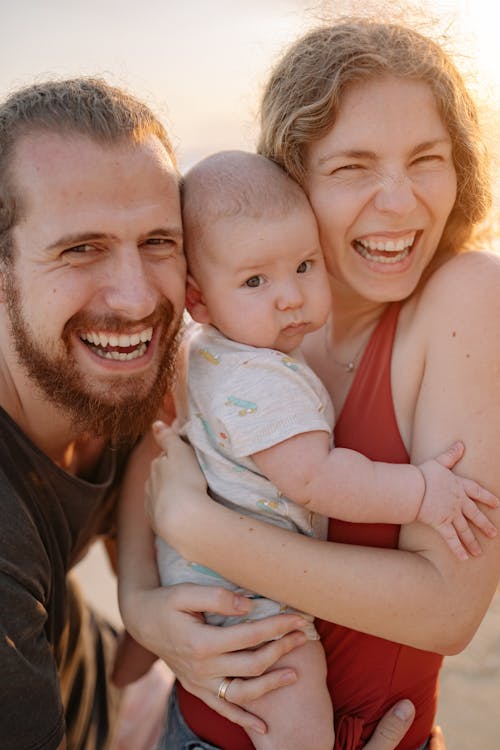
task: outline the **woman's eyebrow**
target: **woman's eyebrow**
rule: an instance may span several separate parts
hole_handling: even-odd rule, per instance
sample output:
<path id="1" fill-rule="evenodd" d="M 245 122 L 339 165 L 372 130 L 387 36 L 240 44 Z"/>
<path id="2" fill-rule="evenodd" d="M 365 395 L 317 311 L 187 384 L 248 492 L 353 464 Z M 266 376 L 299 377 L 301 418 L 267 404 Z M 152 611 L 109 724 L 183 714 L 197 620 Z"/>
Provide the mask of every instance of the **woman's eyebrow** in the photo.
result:
<path id="1" fill-rule="evenodd" d="M 355 149 L 351 149 L 347 150 L 342 150 L 326 154 L 318 159 L 318 164 L 321 165 L 326 162 L 334 158 L 375 159 L 376 155 L 374 151 Z"/>

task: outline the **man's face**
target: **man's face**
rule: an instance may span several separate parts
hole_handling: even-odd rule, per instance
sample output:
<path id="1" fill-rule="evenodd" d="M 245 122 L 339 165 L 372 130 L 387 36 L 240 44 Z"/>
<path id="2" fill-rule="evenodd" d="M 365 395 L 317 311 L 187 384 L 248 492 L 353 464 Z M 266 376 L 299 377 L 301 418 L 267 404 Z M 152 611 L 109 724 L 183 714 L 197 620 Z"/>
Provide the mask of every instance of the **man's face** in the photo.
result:
<path id="1" fill-rule="evenodd" d="M 14 255 L 12 268 L 4 273 L 4 300 L 8 314 L 10 340 L 22 368 L 50 401 L 68 413 L 80 428 L 115 438 L 133 436 L 147 428 L 156 414 L 172 374 L 176 338 L 184 303 L 185 263 L 182 251 L 181 218 L 177 179 L 168 155 L 157 139 L 151 136 L 142 143 L 103 146 L 81 136 L 36 133 L 25 137 L 18 144 L 12 168 L 13 183 L 22 200 L 22 216 L 13 231 Z"/>

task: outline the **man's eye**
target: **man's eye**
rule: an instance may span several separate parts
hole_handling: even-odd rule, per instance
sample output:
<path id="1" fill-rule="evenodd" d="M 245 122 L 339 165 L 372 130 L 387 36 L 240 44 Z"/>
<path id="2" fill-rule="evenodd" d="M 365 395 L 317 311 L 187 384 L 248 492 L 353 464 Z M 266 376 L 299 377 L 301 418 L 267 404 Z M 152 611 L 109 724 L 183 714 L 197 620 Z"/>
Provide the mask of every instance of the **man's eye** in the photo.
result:
<path id="1" fill-rule="evenodd" d="M 67 248 L 64 252 L 66 253 L 85 254 L 90 252 L 94 250 L 93 246 L 89 244 L 82 244 L 73 247 Z"/>
<path id="2" fill-rule="evenodd" d="M 256 275 L 251 277 L 245 281 L 245 286 L 249 287 L 250 288 L 256 288 L 260 286 L 264 283 L 264 277 L 261 275 Z"/>
<path id="3" fill-rule="evenodd" d="M 174 239 L 169 237 L 150 237 L 145 240 L 142 246 L 144 251 L 148 253 L 154 258 L 163 259 L 168 258 L 177 251 L 181 249 L 182 245 Z"/>
<path id="4" fill-rule="evenodd" d="M 312 261 L 308 260 L 301 262 L 297 268 L 297 273 L 306 273 L 311 270 L 312 266 Z"/>
<path id="5" fill-rule="evenodd" d="M 165 237 L 151 237 L 146 240 L 146 244 L 154 246 L 168 245 L 173 244 L 173 240 L 170 239 Z"/>

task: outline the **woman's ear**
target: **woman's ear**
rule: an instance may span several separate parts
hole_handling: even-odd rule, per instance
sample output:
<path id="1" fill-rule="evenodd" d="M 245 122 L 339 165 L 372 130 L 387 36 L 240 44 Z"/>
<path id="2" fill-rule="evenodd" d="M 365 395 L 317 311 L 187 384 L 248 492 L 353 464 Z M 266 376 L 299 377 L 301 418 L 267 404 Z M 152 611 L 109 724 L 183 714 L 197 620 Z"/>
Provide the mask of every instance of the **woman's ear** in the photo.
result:
<path id="1" fill-rule="evenodd" d="M 186 284 L 186 308 L 190 315 L 196 322 L 206 324 L 210 323 L 210 317 L 200 289 L 194 278 L 188 273 Z"/>

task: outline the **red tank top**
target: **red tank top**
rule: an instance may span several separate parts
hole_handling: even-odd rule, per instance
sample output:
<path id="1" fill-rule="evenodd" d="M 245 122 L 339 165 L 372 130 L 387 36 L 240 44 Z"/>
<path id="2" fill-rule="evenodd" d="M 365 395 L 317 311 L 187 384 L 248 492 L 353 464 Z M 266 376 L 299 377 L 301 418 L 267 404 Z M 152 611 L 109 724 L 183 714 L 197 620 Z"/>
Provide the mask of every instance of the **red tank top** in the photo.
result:
<path id="1" fill-rule="evenodd" d="M 328 662 L 328 684 L 334 708 L 336 729 L 335 750 L 357 750 L 365 744 L 381 716 L 400 698 L 410 698 L 416 706 L 416 720 L 399 746 L 399 750 L 415 750 L 423 745 L 430 733 L 437 703 L 437 679 L 442 660 L 440 655 L 412 648 L 323 621 L 316 621 Z M 359 366 L 335 428 L 335 445 L 360 451 L 372 460 L 396 463 L 409 463 L 409 457 L 397 427 L 392 398 L 390 371 L 392 351 L 400 304 L 392 304 L 385 312 L 373 333 Z M 242 729 L 221 717 L 178 685 L 179 701 L 182 713 L 194 733 L 202 739 L 225 750 L 250 750 L 254 747 Z M 353 524 L 332 519 L 329 528 L 329 540 L 342 543 L 391 548 L 397 547 L 400 526 L 385 524 Z"/>

